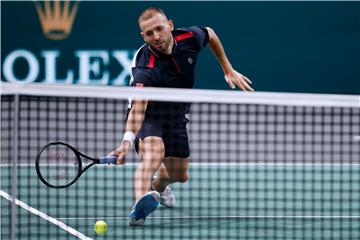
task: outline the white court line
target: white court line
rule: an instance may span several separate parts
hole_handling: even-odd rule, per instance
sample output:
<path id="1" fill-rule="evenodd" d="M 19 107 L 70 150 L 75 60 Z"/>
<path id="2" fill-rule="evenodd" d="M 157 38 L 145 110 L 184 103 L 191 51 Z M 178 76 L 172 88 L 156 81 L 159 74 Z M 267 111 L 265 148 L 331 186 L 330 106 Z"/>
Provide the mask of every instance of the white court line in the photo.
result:
<path id="1" fill-rule="evenodd" d="M 169 217 L 148 217 L 148 219 L 167 219 L 180 220 L 185 219 L 183 220 L 190 219 L 360 219 L 360 216 L 311 216 L 307 215 L 303 216 L 252 216 L 235 216 L 229 215 L 231 216 L 181 216 L 177 217 L 173 216 Z M 57 219 L 70 220 L 88 220 L 105 219 L 109 220 L 110 219 L 116 220 L 117 219 L 128 219 L 128 217 L 126 216 L 120 216 L 116 217 L 114 216 L 110 217 L 106 217 L 102 216 L 103 217 L 69 217 L 59 218 Z"/>
<path id="2" fill-rule="evenodd" d="M 15 198 L 15 204 L 32 213 L 54 224 L 80 239 L 85 240 L 93 240 L 76 230 L 67 225 L 60 221 L 34 208 L 19 200 Z M 10 195 L 4 191 L 0 190 L 0 195 L 6 199 L 12 202 L 14 198 Z"/>

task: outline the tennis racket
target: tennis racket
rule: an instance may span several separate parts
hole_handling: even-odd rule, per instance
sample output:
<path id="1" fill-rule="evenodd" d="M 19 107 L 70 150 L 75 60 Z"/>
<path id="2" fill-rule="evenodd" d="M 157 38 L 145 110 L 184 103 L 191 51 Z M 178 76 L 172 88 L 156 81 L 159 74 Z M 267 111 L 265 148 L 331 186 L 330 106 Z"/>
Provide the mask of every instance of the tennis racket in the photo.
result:
<path id="1" fill-rule="evenodd" d="M 70 145 L 62 142 L 51 142 L 41 149 L 36 158 L 36 171 L 39 178 L 46 186 L 54 188 L 63 188 L 68 187 L 75 183 L 86 170 L 96 164 L 116 164 L 117 156 L 109 156 L 97 158 L 93 158 L 85 155 Z"/>

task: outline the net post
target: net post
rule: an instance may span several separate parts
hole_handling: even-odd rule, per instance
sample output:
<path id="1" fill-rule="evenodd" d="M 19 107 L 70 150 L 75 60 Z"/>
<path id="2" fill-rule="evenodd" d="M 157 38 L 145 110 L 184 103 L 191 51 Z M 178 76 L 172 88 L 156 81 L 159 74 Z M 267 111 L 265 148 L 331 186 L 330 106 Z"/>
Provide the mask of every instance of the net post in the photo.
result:
<path id="1" fill-rule="evenodd" d="M 16 224 L 17 220 L 16 211 L 16 207 L 17 185 L 17 172 L 18 150 L 18 138 L 19 116 L 19 106 L 20 98 L 19 94 L 14 94 L 14 113 L 13 117 L 14 117 L 13 137 L 12 142 L 13 140 L 12 151 L 12 171 L 11 184 L 11 195 L 13 196 L 11 206 L 11 216 L 10 231 L 11 239 L 16 239 Z"/>

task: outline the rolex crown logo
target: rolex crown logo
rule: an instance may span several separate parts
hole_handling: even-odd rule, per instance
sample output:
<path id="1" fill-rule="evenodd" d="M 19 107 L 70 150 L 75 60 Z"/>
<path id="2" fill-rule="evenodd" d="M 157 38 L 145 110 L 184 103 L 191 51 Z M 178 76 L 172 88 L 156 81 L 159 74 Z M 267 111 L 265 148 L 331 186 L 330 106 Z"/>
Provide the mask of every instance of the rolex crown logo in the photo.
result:
<path id="1" fill-rule="evenodd" d="M 34 2 L 36 9 L 41 25 L 43 32 L 47 38 L 54 40 L 60 40 L 64 39 L 70 35 L 74 19 L 78 9 L 79 1 L 60 1 L 56 0 L 52 2 L 48 1 L 38 1 Z"/>

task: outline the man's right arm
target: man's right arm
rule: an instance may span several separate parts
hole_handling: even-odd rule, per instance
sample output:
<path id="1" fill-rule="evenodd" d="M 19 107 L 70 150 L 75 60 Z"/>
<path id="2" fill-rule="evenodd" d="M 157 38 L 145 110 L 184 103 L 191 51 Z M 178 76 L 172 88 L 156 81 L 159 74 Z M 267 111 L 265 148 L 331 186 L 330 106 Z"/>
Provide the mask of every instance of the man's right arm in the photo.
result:
<path id="1" fill-rule="evenodd" d="M 117 162 L 117 164 L 125 164 L 125 157 L 130 149 L 133 143 L 135 137 L 141 128 L 144 120 L 146 108 L 147 108 L 148 101 L 144 100 L 134 100 L 132 104 L 132 107 L 129 113 L 127 121 L 125 127 L 125 131 L 124 138 L 120 146 L 116 149 L 112 151 L 109 155 L 117 156 L 118 157 Z"/>
<path id="2" fill-rule="evenodd" d="M 208 27 L 207 28 L 209 36 L 209 47 L 218 60 L 223 70 L 225 79 L 230 86 L 231 88 L 235 88 L 235 85 L 239 87 L 241 89 L 245 91 L 254 91 L 254 89 L 250 87 L 251 81 L 245 76 L 238 72 L 234 69 L 233 68 L 225 53 L 225 51 L 221 42 L 214 30 Z"/>

